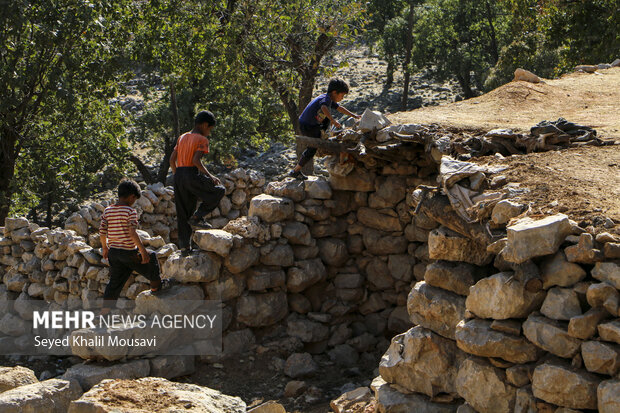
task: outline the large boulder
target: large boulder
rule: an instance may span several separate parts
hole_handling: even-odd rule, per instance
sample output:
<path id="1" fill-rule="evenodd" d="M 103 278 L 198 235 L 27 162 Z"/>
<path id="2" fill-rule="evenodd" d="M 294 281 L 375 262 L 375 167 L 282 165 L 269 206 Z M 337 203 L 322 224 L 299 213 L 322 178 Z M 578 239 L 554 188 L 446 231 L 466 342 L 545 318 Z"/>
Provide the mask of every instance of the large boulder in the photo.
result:
<path id="1" fill-rule="evenodd" d="M 410 412 L 421 413 L 456 413 L 458 405 L 451 403 L 443 403 L 431 401 L 429 397 L 416 393 L 408 394 L 404 394 L 388 383 L 381 377 L 381 376 L 377 376 L 371 383 L 371 388 L 374 392 L 378 410 L 379 413 L 406 413 Z"/>
<path id="2" fill-rule="evenodd" d="M 614 379 L 601 382 L 598 387 L 597 392 L 599 413 L 616 413 L 620 411 L 620 379 Z"/>
<path id="3" fill-rule="evenodd" d="M 450 292 L 435 287 L 429 286 L 425 281 L 421 281 L 416 284 L 409 294 L 407 302 L 407 309 L 411 320 L 415 325 L 419 325 L 429 329 L 447 338 L 455 340 L 455 329 L 458 323 L 465 318 L 465 298 Z"/>
<path id="4" fill-rule="evenodd" d="M 532 388 L 534 396 L 547 402 L 559 406 L 576 409 L 597 409 L 597 388 L 601 379 L 592 374 L 573 368 L 566 363 L 562 363 L 557 361 L 550 361 L 536 367 L 532 379 Z"/>
<path id="5" fill-rule="evenodd" d="M 579 264 L 568 262 L 564 252 L 560 250 L 556 254 L 549 258 L 545 258 L 542 262 L 541 267 L 541 276 L 543 283 L 543 288 L 547 289 L 554 286 L 568 287 L 573 285 L 585 278 L 586 272 Z"/>
<path id="6" fill-rule="evenodd" d="M 458 349 L 453 341 L 444 338 L 423 327 L 416 326 L 404 333 L 394 337 L 390 346 L 382 358 L 379 367 L 380 376 L 390 383 L 399 385 L 412 392 L 422 393 L 432 397 L 440 393 L 456 394 L 455 382 L 459 363 L 464 356 Z"/>
<path id="7" fill-rule="evenodd" d="M 267 186 L 265 190 L 265 194 L 281 197 L 285 197 L 290 199 L 295 202 L 299 202 L 305 199 L 305 186 L 304 182 L 289 177 L 281 181 L 270 182 Z"/>
<path id="8" fill-rule="evenodd" d="M 76 380 L 85 392 L 100 382 L 105 379 L 133 379 L 148 376 L 150 371 L 149 360 L 134 360 L 129 362 L 108 365 L 92 363 L 86 364 L 76 364 L 69 368 L 61 378 L 68 380 Z"/>
<path id="9" fill-rule="evenodd" d="M 33 371 L 28 368 L 20 366 L 16 366 L 14 367 L 0 367 L 0 393 L 11 389 L 17 387 L 30 384 L 37 383 L 38 381 Z"/>
<path id="10" fill-rule="evenodd" d="M 463 236 L 445 227 L 441 227 L 431 231 L 428 238 L 429 255 L 431 259 L 451 261 L 464 262 L 477 265 L 487 265 L 492 259 L 492 254 L 487 252 L 486 246 Z"/>
<path id="11" fill-rule="evenodd" d="M 167 411 L 165 412 L 187 411 L 207 413 L 219 412 L 234 413 L 246 413 L 246 404 L 238 397 L 227 396 L 218 391 L 205 387 L 187 383 L 173 382 L 161 377 L 145 377 L 132 380 L 120 380 L 116 379 L 104 380 L 96 386 L 91 389 L 80 398 L 72 402 L 68 410 L 69 413 L 110 413 L 122 411 L 142 412 Z"/>
<path id="12" fill-rule="evenodd" d="M 516 263 L 522 263 L 534 257 L 552 254 L 558 251 L 559 247 L 566 237 L 570 234 L 572 229 L 568 217 L 562 213 L 537 220 L 528 217 L 520 219 L 514 224 L 507 228 L 507 241 L 506 246 L 502 251 L 502 256 L 506 261 Z"/>
<path id="13" fill-rule="evenodd" d="M 260 194 L 251 199 L 248 215 L 251 216 L 257 216 L 267 223 L 271 223 L 288 220 L 294 218 L 294 204 L 292 200 L 288 198 L 273 196 L 265 194 Z"/>
<path id="14" fill-rule="evenodd" d="M 581 342 L 579 339 L 569 336 L 566 327 L 559 322 L 532 313 L 523 324 L 524 335 L 528 338 L 527 339 L 539 347 L 547 351 L 560 357 L 571 358 L 577 354 L 580 348 Z"/>
<path id="15" fill-rule="evenodd" d="M 260 253 L 259 249 L 249 243 L 244 243 L 240 248 L 233 248 L 229 255 L 226 258 L 224 262 L 225 268 L 233 274 L 237 274 L 242 272 L 254 265 L 260 259 Z"/>
<path id="16" fill-rule="evenodd" d="M 479 358 L 470 357 L 463 361 L 460 366 L 456 380 L 457 393 L 466 400 L 477 412 L 484 413 L 513 413 L 515 402 L 517 389 L 506 382 L 506 377 L 504 371 L 498 368 L 494 367 L 488 362 Z"/>
<path id="17" fill-rule="evenodd" d="M 331 199 L 332 195 L 332 190 L 330 184 L 323 178 L 315 176 L 309 176 L 307 180 L 304 181 L 304 188 L 306 192 L 307 198 L 322 199 Z"/>
<path id="18" fill-rule="evenodd" d="M 168 257 L 162 268 L 162 273 L 164 278 L 173 278 L 181 283 L 200 282 L 209 282 L 217 279 L 220 270 L 221 262 L 219 258 L 214 254 L 210 253 L 205 253 L 193 254 L 184 258 L 179 250 Z"/>
<path id="19" fill-rule="evenodd" d="M 545 291 L 535 292 L 530 292 L 525 289 L 524 283 L 518 280 L 514 279 L 513 274 L 508 272 L 502 272 L 487 278 L 483 278 L 472 287 L 466 301 L 466 308 L 480 318 L 490 318 L 498 320 L 513 318 L 525 318 L 533 311 L 539 308 L 545 297 Z"/>
<path id="20" fill-rule="evenodd" d="M 230 233 L 222 230 L 214 229 L 208 230 L 199 230 L 194 232 L 193 239 L 200 248 L 205 251 L 215 252 L 217 254 L 224 257 L 228 256 L 233 245 L 233 235 Z"/>
<path id="21" fill-rule="evenodd" d="M 0 393 L 0 411 L 3 413 L 36 413 L 40 412 L 53 413 L 66 413 L 72 400 L 79 398 L 83 392 L 77 381 L 73 380 L 53 379 L 49 379 L 41 382 L 25 385 Z"/>
<path id="22" fill-rule="evenodd" d="M 260 294 L 252 294 L 240 297 L 237 302 L 237 320 L 242 323 L 250 327 L 260 327 L 274 324 L 285 318 L 288 312 L 288 306 L 286 293 L 282 292 L 271 292 Z"/>
<path id="23" fill-rule="evenodd" d="M 484 273 L 480 268 L 468 263 L 444 261 L 437 261 L 427 266 L 426 271 L 424 275 L 424 279 L 429 285 L 453 292 L 457 294 L 465 296 L 469 295 L 471 285 L 472 286 L 483 277 Z"/>
<path id="24" fill-rule="evenodd" d="M 479 356 L 501 358 L 509 362 L 521 364 L 536 361 L 542 353 L 538 348 L 523 337 L 496 331 L 491 328 L 491 321 L 477 319 L 473 319 L 466 322 L 464 320 L 459 323 L 456 328 L 456 339 L 458 347 L 465 352 Z"/>

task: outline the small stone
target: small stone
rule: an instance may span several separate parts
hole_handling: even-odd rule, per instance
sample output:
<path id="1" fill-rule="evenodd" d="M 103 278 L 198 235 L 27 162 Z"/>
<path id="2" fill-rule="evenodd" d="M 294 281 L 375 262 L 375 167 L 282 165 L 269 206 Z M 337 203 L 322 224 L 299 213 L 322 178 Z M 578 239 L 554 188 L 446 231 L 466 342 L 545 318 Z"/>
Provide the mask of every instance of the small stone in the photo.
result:
<path id="1" fill-rule="evenodd" d="M 613 376 L 617 374 L 620 370 L 620 346 L 615 344 L 596 341 L 587 341 L 582 344 L 581 352 L 586 369 L 591 372 Z"/>
<path id="2" fill-rule="evenodd" d="M 288 376 L 292 378 L 307 377 L 312 375 L 316 373 L 319 369 L 319 367 L 313 359 L 309 353 L 295 353 L 287 358 L 284 369 L 284 373 Z"/>
<path id="3" fill-rule="evenodd" d="M 579 300 L 575 291 L 568 288 L 560 288 L 554 287 L 549 290 L 541 308 L 540 312 L 547 317 L 556 320 L 570 320 L 571 318 L 582 314 Z"/>
<path id="4" fill-rule="evenodd" d="M 616 413 L 620 411 L 620 379 L 614 379 L 601 382 L 598 387 L 597 391 L 598 403 L 597 408 L 598 406 L 599 413 Z"/>
<path id="5" fill-rule="evenodd" d="M 302 381 L 292 380 L 287 383 L 285 387 L 284 394 L 285 397 L 296 397 L 304 393 L 307 388 L 306 382 Z"/>
<path id="6" fill-rule="evenodd" d="M 592 374 L 572 368 L 565 363 L 555 362 L 548 362 L 535 368 L 532 380 L 532 387 L 534 396 L 547 402 L 560 406 L 577 409 L 597 409 L 597 388 L 601 380 Z"/>
<path id="7" fill-rule="evenodd" d="M 560 357 L 571 358 L 575 356 L 579 350 L 581 344 L 581 340 L 569 336 L 566 330 L 559 322 L 535 314 L 531 314 L 523 325 L 524 334 L 528 340 L 539 347 Z"/>
<path id="8" fill-rule="evenodd" d="M 597 327 L 601 320 L 609 317 L 607 311 L 599 307 L 589 309 L 585 314 L 571 318 L 568 327 L 568 334 L 573 337 L 585 340 L 594 336 L 597 331 Z"/>

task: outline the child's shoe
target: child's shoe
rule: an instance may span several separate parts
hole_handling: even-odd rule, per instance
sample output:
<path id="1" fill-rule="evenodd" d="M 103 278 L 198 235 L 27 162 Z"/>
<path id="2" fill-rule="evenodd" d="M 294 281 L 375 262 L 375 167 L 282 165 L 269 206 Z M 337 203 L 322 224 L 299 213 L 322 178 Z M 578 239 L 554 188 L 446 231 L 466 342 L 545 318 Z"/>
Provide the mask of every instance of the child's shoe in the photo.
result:
<path id="1" fill-rule="evenodd" d="M 173 286 L 177 284 L 177 282 L 175 279 L 167 278 L 166 279 L 162 279 L 159 287 L 155 289 L 151 288 L 151 293 L 155 295 L 159 294 L 163 291 L 170 289 Z"/>
<path id="2" fill-rule="evenodd" d="M 205 222 L 201 219 L 195 216 L 192 216 L 188 221 L 189 225 L 193 228 L 198 229 L 212 229 L 212 227 L 209 223 Z"/>
<path id="3" fill-rule="evenodd" d="M 297 171 L 294 170 L 289 173 L 290 178 L 291 177 L 301 180 L 307 180 L 308 178 L 306 175 L 301 172 L 301 170 Z"/>

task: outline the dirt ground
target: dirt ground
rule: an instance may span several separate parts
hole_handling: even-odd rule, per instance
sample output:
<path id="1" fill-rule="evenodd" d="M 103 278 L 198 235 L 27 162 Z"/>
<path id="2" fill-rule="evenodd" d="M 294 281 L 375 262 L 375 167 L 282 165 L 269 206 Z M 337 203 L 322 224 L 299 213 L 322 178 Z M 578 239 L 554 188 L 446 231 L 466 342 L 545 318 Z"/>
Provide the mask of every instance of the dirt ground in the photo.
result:
<path id="1" fill-rule="evenodd" d="M 620 131 L 620 68 L 611 68 L 591 74 L 581 73 L 572 73 L 555 80 L 547 80 L 539 85 L 521 81 L 511 82 L 479 97 L 460 102 L 392 114 L 389 118 L 395 123 L 437 123 L 443 126 L 476 131 L 500 128 L 509 128 L 521 132 L 528 132 L 530 127 L 543 120 L 555 120 L 561 116 L 570 121 L 595 128 L 599 137 L 616 140 L 616 145 L 599 147 L 585 147 L 512 156 L 502 159 L 492 156 L 473 159 L 476 163 L 509 166 L 508 170 L 500 173 L 506 176 L 509 182 L 517 182 L 531 191 L 520 198 L 531 206 L 531 214 L 548 214 L 563 212 L 583 226 L 594 225 L 598 230 L 611 230 L 608 218 L 614 221 L 616 233 L 620 230 Z"/>
<path id="2" fill-rule="evenodd" d="M 557 120 L 560 116 L 570 121 L 595 128 L 600 137 L 620 138 L 620 67 L 597 71 L 593 74 L 583 73 L 570 73 L 558 79 L 550 80 L 545 79 L 544 83 L 534 84 L 522 81 L 511 82 L 481 96 L 463 101 L 445 105 L 421 108 L 411 111 L 395 113 L 389 117 L 395 123 L 433 123 L 467 129 L 478 129 L 511 128 L 516 131 L 527 132 L 530 127 L 543 120 Z"/>

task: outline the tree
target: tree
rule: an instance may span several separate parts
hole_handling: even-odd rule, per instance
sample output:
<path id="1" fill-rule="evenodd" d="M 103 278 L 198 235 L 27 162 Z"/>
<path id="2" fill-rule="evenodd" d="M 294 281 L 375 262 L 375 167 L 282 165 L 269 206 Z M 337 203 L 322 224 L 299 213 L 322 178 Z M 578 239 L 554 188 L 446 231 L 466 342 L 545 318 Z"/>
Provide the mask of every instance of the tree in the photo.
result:
<path id="1" fill-rule="evenodd" d="M 33 2 L 22 0 L 4 2 L 0 16 L 0 62 L 0 138 L 0 222 L 7 216 L 16 185 L 15 178 L 15 166 L 25 150 L 38 144 L 40 127 L 53 118 L 57 108 L 61 106 L 68 108 L 63 116 L 72 116 L 71 107 L 84 95 L 96 96 L 102 99 L 114 90 L 109 82 L 117 71 L 119 62 L 115 50 L 127 40 L 122 29 L 127 2 L 123 0 L 110 1 L 62 0 L 58 1 L 44 0 Z"/>
<path id="2" fill-rule="evenodd" d="M 322 58 L 338 43 L 350 39 L 363 24 L 363 2 L 355 0 L 242 0 L 237 2 L 231 25 L 239 52 L 248 69 L 263 78 L 272 88 L 279 97 L 287 113 L 294 130 L 299 133 L 298 117 L 301 111 L 311 100 L 316 78 L 320 74 Z"/>
<path id="3" fill-rule="evenodd" d="M 464 92 L 466 99 L 475 96 L 474 88 L 482 89 L 484 80 L 490 68 L 496 64 L 499 58 L 499 49 L 506 43 L 508 18 L 501 2 L 465 0 L 427 0 L 422 7 L 420 16 L 414 27 L 414 34 L 413 60 L 417 67 L 434 64 L 439 78 L 455 76 Z M 474 81 L 472 85 L 472 72 Z"/>

